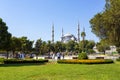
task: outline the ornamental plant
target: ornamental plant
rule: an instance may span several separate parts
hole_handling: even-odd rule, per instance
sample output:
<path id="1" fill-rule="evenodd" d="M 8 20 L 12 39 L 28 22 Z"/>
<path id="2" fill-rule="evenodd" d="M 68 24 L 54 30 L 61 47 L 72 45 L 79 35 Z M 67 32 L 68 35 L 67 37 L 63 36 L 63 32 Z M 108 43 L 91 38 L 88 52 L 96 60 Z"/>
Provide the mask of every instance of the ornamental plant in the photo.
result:
<path id="1" fill-rule="evenodd" d="M 87 60 L 83 59 L 81 60 L 60 60 L 56 61 L 59 63 L 66 64 L 108 64 L 113 63 L 115 62 L 111 59 L 85 59 Z"/>
<path id="2" fill-rule="evenodd" d="M 3 63 L 4 62 L 4 58 L 0 58 L 0 63 Z"/>
<path id="3" fill-rule="evenodd" d="M 78 54 L 78 58 L 79 60 L 84 59 L 88 59 L 87 53 L 85 52 L 80 53 Z"/>

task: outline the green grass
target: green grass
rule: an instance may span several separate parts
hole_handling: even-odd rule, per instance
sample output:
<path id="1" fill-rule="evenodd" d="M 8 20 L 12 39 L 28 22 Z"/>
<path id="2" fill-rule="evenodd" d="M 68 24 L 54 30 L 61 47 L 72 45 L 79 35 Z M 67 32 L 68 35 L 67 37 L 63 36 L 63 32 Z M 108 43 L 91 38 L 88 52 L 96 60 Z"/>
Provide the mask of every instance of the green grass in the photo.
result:
<path id="1" fill-rule="evenodd" d="M 0 80 L 119 80 L 120 78 L 120 62 L 118 62 L 114 64 L 104 64 L 92 65 L 76 64 L 51 64 L 41 65 L 37 64 L 39 65 L 33 65 L 35 64 L 31 65 L 26 64 L 22 65 L 24 64 L 17 65 L 13 64 L 15 65 L 2 65 L 1 63 L 0 68 Z"/>

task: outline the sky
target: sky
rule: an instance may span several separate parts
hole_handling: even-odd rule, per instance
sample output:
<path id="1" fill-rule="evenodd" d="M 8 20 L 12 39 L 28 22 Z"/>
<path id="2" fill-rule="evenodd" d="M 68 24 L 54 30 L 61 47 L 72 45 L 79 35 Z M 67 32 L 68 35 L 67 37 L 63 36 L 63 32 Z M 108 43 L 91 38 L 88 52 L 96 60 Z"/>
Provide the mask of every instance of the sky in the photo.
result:
<path id="1" fill-rule="evenodd" d="M 77 38 L 77 26 L 79 21 L 80 27 L 80 32 L 84 31 L 83 30 L 84 27 L 85 29 L 86 35 L 86 39 L 89 40 L 93 40 L 98 43 L 99 39 L 96 35 L 91 32 L 90 24 L 89 22 L 94 16 L 96 14 L 104 10 L 105 0 L 0 0 L 0 18 L 2 18 L 4 22 L 6 22 L 7 27 L 8 25 L 8 30 L 12 35 L 13 36 L 19 37 L 26 36 L 28 39 L 36 41 L 36 40 L 41 38 L 43 41 L 47 41 L 53 39 L 51 38 L 52 34 L 52 26 L 54 23 L 54 32 L 55 30 L 54 39 L 55 41 L 59 41 L 62 34 L 62 27 L 64 31 L 64 34 L 69 33 L 70 33 L 76 36 Z M 80 39 L 82 39 L 81 37 Z"/>

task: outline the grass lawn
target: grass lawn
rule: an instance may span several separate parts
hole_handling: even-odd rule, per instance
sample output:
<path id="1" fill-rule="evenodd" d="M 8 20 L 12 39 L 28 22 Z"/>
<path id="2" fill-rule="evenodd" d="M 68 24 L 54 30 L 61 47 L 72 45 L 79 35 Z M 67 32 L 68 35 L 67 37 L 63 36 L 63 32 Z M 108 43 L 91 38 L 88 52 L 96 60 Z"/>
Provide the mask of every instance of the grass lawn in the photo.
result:
<path id="1" fill-rule="evenodd" d="M 37 65 L 0 65 L 0 80 L 120 80 L 120 63 L 118 62 L 119 63 L 109 64 L 102 64 L 92 65 L 76 64 L 53 64 Z"/>

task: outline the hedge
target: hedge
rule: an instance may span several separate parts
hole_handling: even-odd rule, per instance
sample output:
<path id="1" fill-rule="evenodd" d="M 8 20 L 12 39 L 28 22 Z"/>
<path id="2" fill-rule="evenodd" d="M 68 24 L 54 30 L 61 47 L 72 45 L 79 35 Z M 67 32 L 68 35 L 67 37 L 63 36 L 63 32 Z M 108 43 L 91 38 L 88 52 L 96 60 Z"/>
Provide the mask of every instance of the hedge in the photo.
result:
<path id="1" fill-rule="evenodd" d="M 25 60 L 13 59 L 6 59 L 5 61 L 4 59 L 4 64 L 18 64 L 31 63 L 44 63 L 49 61 L 47 60 Z"/>
<path id="2" fill-rule="evenodd" d="M 119 58 L 117 59 L 116 60 L 116 61 L 120 61 L 120 58 Z"/>
<path id="3" fill-rule="evenodd" d="M 105 64 L 114 63 L 113 60 L 109 59 L 85 59 L 87 60 L 83 59 L 85 60 L 60 60 L 56 61 L 59 63 L 66 64 Z"/>

